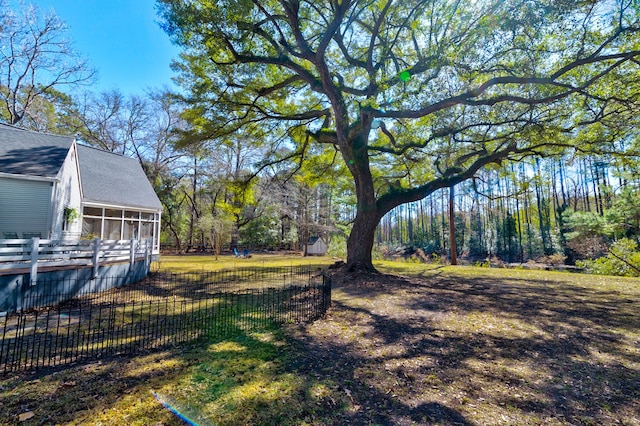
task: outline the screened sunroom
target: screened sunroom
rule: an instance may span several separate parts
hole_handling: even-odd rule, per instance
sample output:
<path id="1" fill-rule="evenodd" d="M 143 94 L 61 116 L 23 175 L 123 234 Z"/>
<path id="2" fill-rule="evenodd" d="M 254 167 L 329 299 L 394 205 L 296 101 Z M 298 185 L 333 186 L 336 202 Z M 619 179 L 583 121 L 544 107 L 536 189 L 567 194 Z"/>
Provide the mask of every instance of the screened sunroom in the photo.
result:
<path id="1" fill-rule="evenodd" d="M 159 253 L 160 213 L 146 210 L 135 210 L 123 208 L 110 208 L 102 206 L 90 205 L 85 204 L 83 208 L 82 221 L 82 236 L 85 238 L 98 238 L 110 240 L 126 240 L 133 239 L 140 240 L 153 239 L 153 253 Z"/>
<path id="2" fill-rule="evenodd" d="M 110 240 L 153 239 L 153 254 L 159 254 L 160 228 L 162 205 L 137 160 L 84 146 L 79 146 L 78 152 L 80 168 L 82 195 L 82 238 L 98 238 Z"/>

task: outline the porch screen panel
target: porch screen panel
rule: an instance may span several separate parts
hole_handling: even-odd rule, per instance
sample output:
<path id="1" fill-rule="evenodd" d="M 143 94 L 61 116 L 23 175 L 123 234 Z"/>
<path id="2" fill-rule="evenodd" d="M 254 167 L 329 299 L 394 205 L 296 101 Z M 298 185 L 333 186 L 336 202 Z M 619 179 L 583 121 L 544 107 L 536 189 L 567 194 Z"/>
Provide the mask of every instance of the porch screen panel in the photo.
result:
<path id="1" fill-rule="evenodd" d="M 101 218 L 95 218 L 83 217 L 82 235 L 86 238 L 95 238 L 101 236 Z"/>
<path id="2" fill-rule="evenodd" d="M 141 225 L 141 232 L 140 237 L 141 239 L 145 239 L 152 238 L 153 228 L 153 223 L 151 222 L 143 222 Z"/>
<path id="3" fill-rule="evenodd" d="M 125 220 L 124 224 L 123 233 L 123 239 L 124 239 L 128 240 L 132 238 L 137 239 L 138 237 L 139 220 Z"/>
<path id="4" fill-rule="evenodd" d="M 104 225 L 104 230 L 103 239 L 114 240 L 121 240 L 121 232 L 122 220 L 113 220 L 105 218 Z"/>

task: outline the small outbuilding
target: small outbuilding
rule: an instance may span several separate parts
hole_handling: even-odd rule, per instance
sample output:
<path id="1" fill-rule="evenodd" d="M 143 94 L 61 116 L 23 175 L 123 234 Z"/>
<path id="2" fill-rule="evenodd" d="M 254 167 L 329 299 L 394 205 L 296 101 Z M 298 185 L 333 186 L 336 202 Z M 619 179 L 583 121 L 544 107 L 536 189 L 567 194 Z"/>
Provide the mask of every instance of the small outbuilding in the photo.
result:
<path id="1" fill-rule="evenodd" d="M 326 254 L 327 249 L 327 245 L 321 237 L 317 236 L 312 236 L 314 237 L 310 237 L 307 243 L 307 255 L 315 255 L 322 256 Z"/>
<path id="2" fill-rule="evenodd" d="M 108 240 L 153 239 L 153 254 L 159 254 L 159 238 L 162 206 L 138 160 L 79 144 L 71 137 L 36 132 L 0 123 L 0 238 L 20 238 L 39 237 L 45 239 L 64 239 L 99 238 Z"/>

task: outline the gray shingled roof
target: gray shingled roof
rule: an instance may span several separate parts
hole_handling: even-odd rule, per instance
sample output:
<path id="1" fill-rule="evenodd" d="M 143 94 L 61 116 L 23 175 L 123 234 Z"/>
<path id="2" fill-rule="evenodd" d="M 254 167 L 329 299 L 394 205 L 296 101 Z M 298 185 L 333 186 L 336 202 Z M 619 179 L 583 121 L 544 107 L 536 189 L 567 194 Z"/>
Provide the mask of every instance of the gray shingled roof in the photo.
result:
<path id="1" fill-rule="evenodd" d="M 12 174 L 18 174 L 51 178 L 56 177 L 73 143 L 74 138 L 30 131 L 6 124 L 0 123 L 0 172 Z"/>
<path id="2" fill-rule="evenodd" d="M 93 202 L 152 209 L 156 210 L 163 209 L 159 200 L 138 161 L 134 159 L 83 145 L 78 145 L 78 153 L 83 195 L 83 200 Z"/>
<path id="3" fill-rule="evenodd" d="M 122 206 L 161 210 L 162 206 L 138 161 L 127 157 L 87 146 L 78 145 L 79 165 L 84 201 L 112 204 Z M 0 172 L 5 173 L 55 178 L 58 173 L 74 141 L 74 138 L 30 131 L 6 124 L 0 123 Z"/>

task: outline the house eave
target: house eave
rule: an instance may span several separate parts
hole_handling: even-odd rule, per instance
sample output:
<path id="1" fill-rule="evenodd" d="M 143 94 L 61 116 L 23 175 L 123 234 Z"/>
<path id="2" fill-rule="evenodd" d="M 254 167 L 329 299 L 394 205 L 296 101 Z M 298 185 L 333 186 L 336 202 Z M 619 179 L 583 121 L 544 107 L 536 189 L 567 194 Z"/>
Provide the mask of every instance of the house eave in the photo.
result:
<path id="1" fill-rule="evenodd" d="M 32 181 L 53 182 L 58 182 L 61 180 L 57 177 L 53 177 L 35 176 L 31 175 L 15 174 L 0 172 L 0 177 L 5 178 L 24 180 Z"/>
<path id="2" fill-rule="evenodd" d="M 108 208 L 117 209 L 127 210 L 125 209 L 143 211 L 153 213 L 162 211 L 162 208 L 152 207 L 147 207 L 132 205 L 115 204 L 111 203 L 98 201 L 94 200 L 88 200 L 84 199 L 81 205 L 89 207 Z"/>

